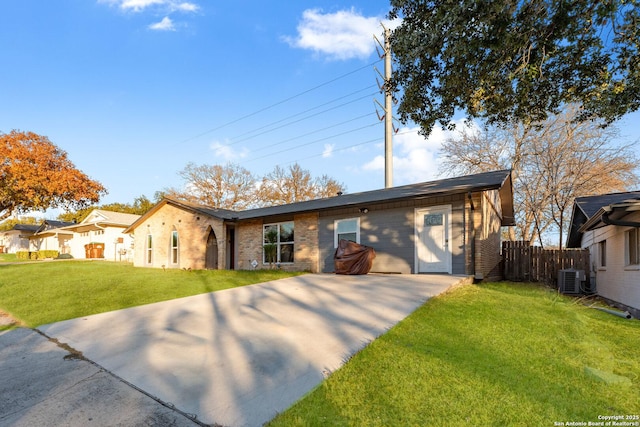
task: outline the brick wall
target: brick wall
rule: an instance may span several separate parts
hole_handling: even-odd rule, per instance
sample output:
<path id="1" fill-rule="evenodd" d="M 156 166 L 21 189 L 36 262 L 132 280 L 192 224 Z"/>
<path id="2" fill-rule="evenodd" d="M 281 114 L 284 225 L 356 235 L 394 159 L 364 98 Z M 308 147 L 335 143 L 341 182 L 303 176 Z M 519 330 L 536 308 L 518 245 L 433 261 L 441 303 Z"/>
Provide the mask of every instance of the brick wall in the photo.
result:
<path id="1" fill-rule="evenodd" d="M 199 213 L 174 206 L 170 204 L 166 204 L 134 229 L 134 240 L 135 252 L 134 265 L 141 267 L 205 269 L 206 242 L 210 231 L 212 228 L 218 242 L 218 269 L 225 269 L 225 253 L 226 249 L 225 238 L 225 230 L 222 220 Z M 173 264 L 171 258 L 171 234 L 173 230 L 178 230 L 179 246 L 178 263 Z M 150 233 L 152 237 L 153 247 L 152 262 L 148 264 L 147 237 Z"/>
<path id="2" fill-rule="evenodd" d="M 318 213 L 294 215 L 294 262 L 290 264 L 281 264 L 280 268 L 285 270 L 318 272 L 319 259 L 318 236 Z M 253 269 L 251 264 L 253 260 L 258 262 L 257 268 L 270 268 L 269 264 L 263 264 L 263 241 L 263 226 L 266 222 L 262 220 L 253 220 L 240 223 L 236 228 L 237 269 Z"/>
<path id="3" fill-rule="evenodd" d="M 236 237 L 237 259 L 236 257 L 237 268 L 241 270 L 248 270 L 253 269 L 251 264 L 253 260 L 258 262 L 257 269 L 266 268 L 263 264 L 262 247 L 262 234 L 263 224 L 262 220 L 245 221 L 236 226 Z"/>

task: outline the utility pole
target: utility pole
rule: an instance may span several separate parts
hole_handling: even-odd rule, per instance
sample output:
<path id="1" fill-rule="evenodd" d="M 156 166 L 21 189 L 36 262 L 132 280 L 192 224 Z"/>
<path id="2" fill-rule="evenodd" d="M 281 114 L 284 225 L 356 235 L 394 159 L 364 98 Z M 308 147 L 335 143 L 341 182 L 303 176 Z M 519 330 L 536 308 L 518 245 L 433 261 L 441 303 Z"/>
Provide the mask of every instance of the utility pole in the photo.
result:
<path id="1" fill-rule="evenodd" d="M 380 87 L 381 91 L 385 92 L 384 114 L 380 119 L 381 121 L 384 117 L 385 123 L 385 188 L 389 188 L 393 187 L 393 132 L 394 134 L 392 109 L 393 107 L 393 96 L 390 90 L 390 81 L 392 73 L 390 37 L 390 30 L 381 24 L 384 30 L 384 44 L 381 44 L 378 39 L 374 37 L 383 50 L 381 58 L 384 58 L 384 74 L 383 79 L 384 83 Z"/>
<path id="2" fill-rule="evenodd" d="M 390 30 L 383 26 L 385 39 L 384 47 L 385 59 L 385 116 L 385 188 L 389 188 L 393 187 L 393 135 L 392 96 L 389 87 L 392 72 L 391 67 Z"/>

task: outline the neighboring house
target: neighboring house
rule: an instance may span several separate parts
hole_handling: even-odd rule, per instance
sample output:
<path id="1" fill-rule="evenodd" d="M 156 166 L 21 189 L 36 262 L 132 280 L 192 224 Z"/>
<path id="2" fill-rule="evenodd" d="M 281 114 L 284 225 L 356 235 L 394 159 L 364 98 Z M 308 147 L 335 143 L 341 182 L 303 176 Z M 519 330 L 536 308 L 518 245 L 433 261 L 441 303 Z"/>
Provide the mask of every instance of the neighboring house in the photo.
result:
<path id="1" fill-rule="evenodd" d="M 640 313 L 640 191 L 576 198 L 573 209 L 567 247 L 576 248 L 589 248 L 591 256 L 591 286 L 595 288 L 598 295 L 623 308 L 629 309 L 637 318 Z"/>
<path id="2" fill-rule="evenodd" d="M 138 219 L 140 215 L 129 214 L 95 209 L 80 223 L 45 220 L 35 233 L 29 237 L 30 244 L 29 251 L 48 250 L 56 250 L 61 254 L 69 254 L 77 259 L 96 258 L 119 261 L 133 261 L 133 238 L 122 232 Z"/>
<path id="3" fill-rule="evenodd" d="M 16 224 L 12 229 L 0 233 L 0 247 L 4 253 L 15 253 L 19 251 L 29 251 L 29 236 L 33 235 L 39 228 L 39 225 L 25 224 Z"/>
<path id="4" fill-rule="evenodd" d="M 67 226 L 74 224 L 70 222 L 51 220 L 45 219 L 33 235 L 29 236 L 29 251 L 50 250 L 55 250 L 61 253 L 69 253 L 69 242 L 73 237 L 73 232 L 63 229 Z"/>
<path id="5" fill-rule="evenodd" d="M 307 270 L 313 272 L 334 272 L 333 256 L 339 240 L 348 239 L 374 248 L 377 254 L 371 272 L 398 273 L 443 273 L 472 275 L 479 279 L 499 277 L 501 227 L 514 225 L 512 184 L 510 171 L 497 171 L 359 193 L 338 195 L 334 197 L 238 212 L 211 208 L 166 198 L 130 226 L 124 233 L 133 233 L 136 250 L 133 264 L 141 267 L 235 269 L 270 268 L 264 254 L 264 245 L 269 244 L 268 236 L 274 234 L 277 248 L 277 267 L 289 270 Z"/>
<path id="6" fill-rule="evenodd" d="M 64 231 L 73 233 L 73 238 L 67 242 L 67 252 L 77 259 L 92 258 L 101 258 L 114 261 L 133 261 L 133 240 L 129 234 L 122 234 L 124 230 L 141 217 L 139 215 L 95 209 L 80 223 L 64 226 Z"/>

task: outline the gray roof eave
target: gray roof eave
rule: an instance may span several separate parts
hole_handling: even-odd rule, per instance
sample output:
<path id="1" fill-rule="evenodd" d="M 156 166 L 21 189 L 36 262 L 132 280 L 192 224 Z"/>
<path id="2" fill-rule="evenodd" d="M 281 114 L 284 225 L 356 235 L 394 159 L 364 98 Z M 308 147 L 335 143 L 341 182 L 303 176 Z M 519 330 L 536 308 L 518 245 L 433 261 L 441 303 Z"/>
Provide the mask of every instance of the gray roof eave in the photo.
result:
<path id="1" fill-rule="evenodd" d="M 323 211 L 347 207 L 352 207 L 375 203 L 394 202 L 412 199 L 422 199 L 437 196 L 466 193 L 470 191 L 481 191 L 502 188 L 510 176 L 510 171 L 506 170 L 478 174 L 402 186 L 351 194 L 345 194 L 328 198 L 306 201 L 284 205 L 240 211 L 234 215 L 234 220 L 247 220 L 265 217 L 317 211 Z"/>

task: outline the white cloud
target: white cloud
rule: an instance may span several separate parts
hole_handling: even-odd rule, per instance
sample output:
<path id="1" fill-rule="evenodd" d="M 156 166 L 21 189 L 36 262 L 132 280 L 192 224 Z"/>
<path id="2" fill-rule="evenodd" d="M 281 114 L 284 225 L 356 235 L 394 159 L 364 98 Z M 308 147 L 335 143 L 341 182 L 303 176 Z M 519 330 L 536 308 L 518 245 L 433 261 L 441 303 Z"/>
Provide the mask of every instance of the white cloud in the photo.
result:
<path id="1" fill-rule="evenodd" d="M 164 31 L 175 31 L 175 27 L 173 22 L 169 17 L 165 16 L 161 21 L 154 24 L 149 25 L 149 29 L 153 30 Z"/>
<path id="2" fill-rule="evenodd" d="M 249 153 L 249 149 L 245 148 L 240 149 L 217 141 L 210 144 L 210 148 L 214 153 L 216 157 L 224 160 L 225 161 L 235 161 L 239 159 L 245 158 Z"/>
<path id="3" fill-rule="evenodd" d="M 334 148 L 335 148 L 335 144 L 326 144 L 325 143 L 324 148 L 322 155 L 323 158 L 328 158 L 332 156 Z"/>
<path id="4" fill-rule="evenodd" d="M 354 9 L 348 10 L 343 10 L 333 13 L 324 13 L 319 9 L 308 9 L 303 12 L 302 20 L 297 27 L 298 33 L 296 37 L 287 37 L 283 39 L 293 47 L 312 50 L 319 54 L 325 55 L 331 59 L 342 60 L 354 58 L 368 58 L 375 50 L 375 42 L 373 38 L 374 34 L 378 35 L 382 33 L 381 22 L 385 22 L 386 27 L 393 27 L 381 17 L 366 17 L 358 13 Z"/>
<path id="5" fill-rule="evenodd" d="M 101 3 L 106 3 L 117 6 L 124 11 L 141 12 L 149 8 L 156 7 L 160 8 L 166 12 L 172 12 L 176 11 L 187 12 L 196 12 L 201 8 L 195 3 L 178 1 L 174 0 L 97 0 Z"/>
<path id="6" fill-rule="evenodd" d="M 393 180 L 394 186 L 428 181 L 438 178 L 439 168 L 439 151 L 442 145 L 447 139 L 456 135 L 462 128 L 468 128 L 463 119 L 455 122 L 457 130 L 452 131 L 444 130 L 439 127 L 435 127 L 427 139 L 420 135 L 418 127 L 404 128 L 400 129 L 393 139 Z M 361 167 L 366 171 L 384 171 L 385 166 L 384 155 L 378 155 Z"/>

